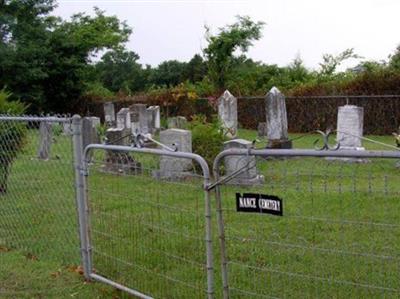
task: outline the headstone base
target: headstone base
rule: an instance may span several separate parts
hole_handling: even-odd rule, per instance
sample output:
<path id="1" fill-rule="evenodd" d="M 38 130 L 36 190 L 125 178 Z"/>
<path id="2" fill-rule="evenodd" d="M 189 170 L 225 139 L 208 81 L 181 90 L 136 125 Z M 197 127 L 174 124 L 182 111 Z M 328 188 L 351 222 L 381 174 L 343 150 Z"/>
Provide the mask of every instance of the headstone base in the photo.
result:
<path id="1" fill-rule="evenodd" d="M 326 160 L 331 161 L 335 161 L 351 163 L 368 163 L 371 161 L 369 160 L 364 158 L 360 158 L 354 157 L 355 158 L 350 157 L 346 157 L 342 158 L 338 157 L 327 157 Z M 366 149 L 363 147 L 355 147 L 357 148 L 351 147 L 340 147 L 338 150 L 338 151 L 343 150 L 350 150 L 363 151 Z"/>
<path id="2" fill-rule="evenodd" d="M 138 175 L 142 173 L 141 163 L 137 161 L 131 156 L 128 153 L 122 152 L 107 151 L 106 158 L 103 167 L 103 171 L 107 173 L 119 174 L 130 175 Z"/>
<path id="3" fill-rule="evenodd" d="M 263 137 L 267 136 L 267 123 L 265 122 L 260 122 L 258 125 L 257 129 L 258 135 L 259 137 Z"/>
<path id="4" fill-rule="evenodd" d="M 268 149 L 292 149 L 292 141 L 288 140 L 269 140 L 266 147 Z"/>
<path id="5" fill-rule="evenodd" d="M 248 186 L 260 185 L 264 184 L 265 180 L 265 177 L 262 175 L 257 175 L 256 177 L 252 178 L 235 178 L 228 180 L 225 184 L 229 185 Z M 220 178 L 223 179 L 224 177 Z"/>
<path id="6" fill-rule="evenodd" d="M 193 177 L 193 173 L 191 172 L 171 172 L 159 170 L 154 170 L 152 173 L 153 178 L 157 179 L 157 180 L 176 181 L 180 181 L 189 179 Z"/>

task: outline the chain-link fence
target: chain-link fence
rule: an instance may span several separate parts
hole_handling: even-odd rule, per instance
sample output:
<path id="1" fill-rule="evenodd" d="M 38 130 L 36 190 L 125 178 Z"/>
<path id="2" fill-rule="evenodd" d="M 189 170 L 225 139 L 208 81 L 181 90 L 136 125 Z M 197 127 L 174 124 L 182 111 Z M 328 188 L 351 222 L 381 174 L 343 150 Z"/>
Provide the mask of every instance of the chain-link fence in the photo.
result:
<path id="1" fill-rule="evenodd" d="M 62 266 L 80 265 L 79 243 L 75 202 L 74 170 L 73 165 L 71 119 L 62 117 L 15 117 L 2 115 L 0 119 L 0 252 L 2 269 L 2 273 L 8 273 L 8 277 L 1 277 L 0 297 L 20 298 L 21 297 L 48 296 L 63 293 L 57 283 L 40 281 L 35 272 L 28 272 L 31 268 L 25 267 L 25 263 L 36 262 L 35 269 L 42 272 L 46 265 L 55 272 Z M 23 254 L 25 258 L 20 260 L 19 255 L 14 255 L 15 250 Z M 38 289 L 33 289 L 31 285 L 38 285 Z"/>
<path id="2" fill-rule="evenodd" d="M 399 169 L 395 167 L 396 161 L 390 158 L 400 158 L 400 152 L 394 152 L 291 150 L 227 150 L 219 155 L 215 163 L 215 173 L 217 181 L 217 204 L 221 248 L 224 298 L 241 298 L 398 298 L 400 294 L 399 282 L 400 250 L 399 220 L 400 204 Z M 236 164 L 238 172 L 228 172 Z"/>
<path id="3" fill-rule="evenodd" d="M 84 152 L 81 131 L 81 118 L 0 116 L 0 298 L 62 298 L 121 297 L 106 284 L 140 297 L 175 298 L 233 297 L 276 298 L 332 298 L 399 297 L 400 236 L 398 167 L 399 151 L 294 150 L 228 150 L 220 154 L 215 163 L 215 183 L 211 184 L 207 165 L 201 157 L 193 154 L 161 149 L 111 145 L 90 145 Z M 210 192 L 216 187 L 216 208 L 211 208 Z M 83 272 L 88 278 L 105 284 L 86 283 L 78 273 Z M 64 276 L 65 269 L 71 269 L 75 276 Z M 222 252 L 213 259 L 213 251 Z"/>
<path id="4" fill-rule="evenodd" d="M 103 282 L 142 298 L 152 296 L 159 298 L 212 298 L 213 292 L 211 233 L 211 212 L 209 192 L 205 190 L 209 180 L 208 166 L 202 158 L 194 154 L 155 149 L 105 145 L 91 145 L 86 153 L 87 160 L 86 187 L 88 214 L 88 269 L 90 278 Z"/>

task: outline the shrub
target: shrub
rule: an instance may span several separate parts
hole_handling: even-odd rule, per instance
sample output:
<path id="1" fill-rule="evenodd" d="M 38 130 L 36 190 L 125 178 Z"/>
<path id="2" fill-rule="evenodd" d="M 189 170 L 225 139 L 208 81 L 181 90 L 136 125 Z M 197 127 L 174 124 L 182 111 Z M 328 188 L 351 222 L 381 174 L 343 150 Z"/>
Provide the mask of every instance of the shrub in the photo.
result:
<path id="1" fill-rule="evenodd" d="M 226 139 L 224 136 L 223 131 L 219 122 L 214 120 L 211 122 L 207 122 L 205 116 L 201 115 L 194 115 L 188 127 L 192 132 L 192 142 L 193 152 L 202 156 L 207 162 L 211 168 L 213 161 L 216 156 L 223 148 L 223 143 Z"/>
<path id="2" fill-rule="evenodd" d="M 2 121 L 0 124 L 0 194 L 6 192 L 7 188 L 7 181 L 10 168 L 12 162 L 16 157 L 18 153 L 21 149 L 26 135 L 26 127 L 22 122 Z M 8 114 L 13 115 L 22 114 L 26 108 L 23 104 L 17 101 L 7 101 L 11 94 L 4 90 L 0 90 L 0 114 Z"/>

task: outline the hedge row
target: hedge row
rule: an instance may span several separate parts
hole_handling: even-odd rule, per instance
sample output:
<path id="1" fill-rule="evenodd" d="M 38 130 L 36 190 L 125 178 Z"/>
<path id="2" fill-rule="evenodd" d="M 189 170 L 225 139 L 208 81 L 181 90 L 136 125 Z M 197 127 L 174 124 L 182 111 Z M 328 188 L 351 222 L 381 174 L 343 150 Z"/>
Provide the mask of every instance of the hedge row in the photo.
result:
<path id="1" fill-rule="evenodd" d="M 375 96 L 373 97 L 350 97 L 346 98 L 342 97 L 287 97 L 286 102 L 289 132 L 307 133 L 318 129 L 323 130 L 330 128 L 335 129 L 337 124 L 337 115 L 338 107 L 344 105 L 348 104 L 360 106 L 364 108 L 364 134 L 388 135 L 397 130 L 400 124 L 400 96 L 392 97 Z M 260 99 L 244 100 L 239 100 L 238 105 L 238 114 L 239 122 L 244 128 L 255 129 L 258 123 L 265 120 L 265 101 L 261 97 Z"/>
<path id="2" fill-rule="evenodd" d="M 398 96 L 388 97 L 382 96 L 350 97 L 346 98 L 342 97 L 287 97 L 286 101 L 289 131 L 299 133 L 307 133 L 318 129 L 323 130 L 330 128 L 336 128 L 336 124 L 338 107 L 346 104 L 350 104 L 364 107 L 364 130 L 365 134 L 386 135 L 398 130 L 400 123 L 400 95 Z M 183 100 L 176 102 L 161 101 L 150 97 L 139 97 L 114 102 L 116 111 L 122 108 L 137 103 L 146 103 L 149 105 L 160 105 L 161 109 L 161 113 L 163 117 L 169 117 L 179 115 L 185 116 L 189 119 L 195 114 L 203 114 L 210 118 L 216 114 L 215 101 L 210 101 L 205 99 L 193 100 Z M 252 99 L 238 98 L 238 118 L 241 128 L 256 129 L 259 122 L 265 122 L 265 100 L 261 97 Z M 103 103 L 98 102 L 87 105 L 88 114 L 103 117 Z"/>

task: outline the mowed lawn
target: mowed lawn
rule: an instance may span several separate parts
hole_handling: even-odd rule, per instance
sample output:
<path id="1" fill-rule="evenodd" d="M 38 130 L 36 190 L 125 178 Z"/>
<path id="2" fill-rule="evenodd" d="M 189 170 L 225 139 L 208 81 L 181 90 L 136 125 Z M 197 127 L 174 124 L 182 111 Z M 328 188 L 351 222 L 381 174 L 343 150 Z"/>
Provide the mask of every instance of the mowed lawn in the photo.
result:
<path id="1" fill-rule="evenodd" d="M 395 168 L 396 161 L 380 159 L 351 164 L 339 161 L 313 158 L 292 158 L 288 159 L 257 159 L 258 172 L 264 176 L 265 183 L 259 186 L 243 187 L 228 185 L 222 188 L 222 205 L 226 231 L 229 278 L 232 298 L 337 298 L 350 297 L 399 298 L 400 202 L 399 169 Z M 142 165 L 142 173 L 133 175 L 113 174 L 104 170 L 104 151 L 95 151 L 89 171 L 87 190 L 89 198 L 93 264 L 94 272 L 158 298 L 204 298 L 206 289 L 205 254 L 204 193 L 200 174 L 197 170 L 178 182 L 154 180 L 153 175 L 158 168 L 159 158 L 146 155 L 133 155 Z M 69 138 L 61 135 L 55 137 L 50 161 L 40 161 L 36 157 L 38 139 L 36 130 L 31 130 L 23 151 L 13 163 L 10 175 L 8 193 L 0 196 L 0 298 L 118 298 L 126 296 L 102 284 L 84 282 L 79 266 L 80 258 L 74 191 L 74 175 L 72 167 L 72 146 Z M 283 200 L 283 217 L 235 212 L 235 192 L 248 192 L 275 195 Z M 214 195 L 212 193 L 215 284 L 217 297 L 221 297 L 220 261 Z M 295 148 L 312 148 L 317 135 L 310 135 L 297 139 L 302 134 L 292 134 Z M 392 136 L 367 136 L 384 143 L 394 144 Z M 251 140 L 255 138 L 255 131 L 241 130 L 240 137 Z M 366 149 L 386 149 L 380 145 L 364 142 Z"/>

